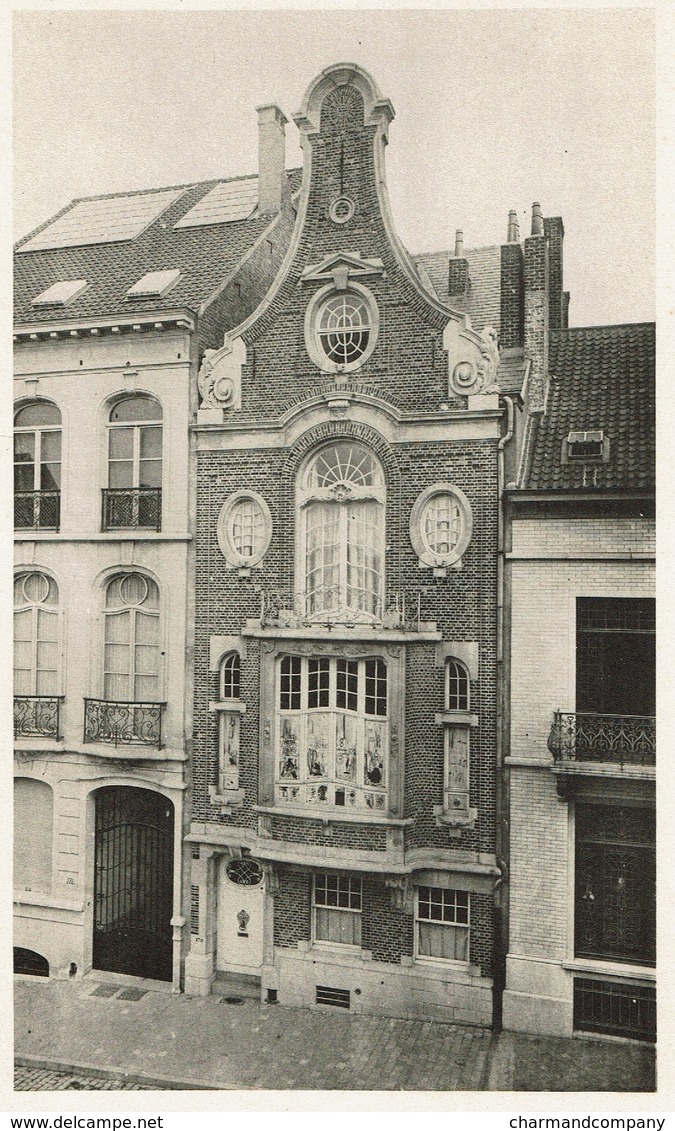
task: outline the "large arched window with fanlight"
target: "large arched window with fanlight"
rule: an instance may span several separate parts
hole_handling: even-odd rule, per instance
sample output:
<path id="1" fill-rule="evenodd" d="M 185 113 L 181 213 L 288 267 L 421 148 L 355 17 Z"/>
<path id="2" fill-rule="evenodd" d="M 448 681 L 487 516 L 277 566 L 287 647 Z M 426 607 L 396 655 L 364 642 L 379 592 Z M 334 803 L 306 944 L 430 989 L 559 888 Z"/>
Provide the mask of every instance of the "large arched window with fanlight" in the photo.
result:
<path id="1" fill-rule="evenodd" d="M 135 744 L 161 746 L 162 680 L 160 633 L 160 598 L 157 584 L 153 579 L 139 572 L 124 572 L 111 577 L 105 589 L 104 610 L 102 699 L 85 699 L 85 741 L 116 745 Z"/>
<path id="2" fill-rule="evenodd" d="M 311 456 L 302 469 L 298 486 L 298 586 L 304 597 L 305 615 L 318 620 L 340 620 L 375 621 L 382 618 L 384 595 L 385 544 L 385 480 L 380 462 L 366 446 L 350 440 L 339 440 L 321 448 Z"/>

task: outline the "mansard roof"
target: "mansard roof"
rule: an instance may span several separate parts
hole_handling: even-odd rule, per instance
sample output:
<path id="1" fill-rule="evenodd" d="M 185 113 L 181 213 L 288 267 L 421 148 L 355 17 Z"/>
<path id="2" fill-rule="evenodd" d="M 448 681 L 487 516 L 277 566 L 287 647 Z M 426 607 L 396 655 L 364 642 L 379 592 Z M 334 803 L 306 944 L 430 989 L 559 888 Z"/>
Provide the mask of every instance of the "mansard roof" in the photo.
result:
<path id="1" fill-rule="evenodd" d="M 523 486 L 527 490 L 562 490 L 609 489 L 647 491 L 653 489 L 655 476 L 655 330 L 653 322 L 561 330 L 551 332 L 549 356 L 549 386 L 545 411 L 532 435 L 528 462 L 529 472 Z M 605 461 L 564 461 L 563 452 L 569 432 L 601 431 L 608 440 L 608 455 Z"/>
<path id="2" fill-rule="evenodd" d="M 113 237 L 113 227 L 126 208 L 137 208 L 142 193 L 111 194 L 87 199 L 90 214 L 110 202 L 111 225 L 97 242 L 83 242 L 76 247 L 77 232 L 62 219 L 82 201 L 75 201 L 16 244 L 14 262 L 14 325 L 120 316 L 187 308 L 196 312 L 212 298 L 278 217 L 259 216 L 253 207 L 246 218 L 228 202 L 231 217 L 214 223 L 213 214 L 177 226 L 197 204 L 220 185 L 240 185 L 249 190 L 254 176 L 205 181 L 166 189 L 146 190 L 160 203 L 171 202 L 154 216 L 148 226 L 128 239 L 128 231 Z M 177 281 L 165 293 L 128 296 L 127 292 L 147 273 L 180 271 Z M 85 280 L 88 285 L 65 304 L 33 304 L 35 299 L 55 284 L 65 280 Z M 300 188 L 301 169 L 286 171 L 291 194 Z M 65 233 L 61 246 L 47 247 L 48 231 L 53 224 L 55 233 Z"/>

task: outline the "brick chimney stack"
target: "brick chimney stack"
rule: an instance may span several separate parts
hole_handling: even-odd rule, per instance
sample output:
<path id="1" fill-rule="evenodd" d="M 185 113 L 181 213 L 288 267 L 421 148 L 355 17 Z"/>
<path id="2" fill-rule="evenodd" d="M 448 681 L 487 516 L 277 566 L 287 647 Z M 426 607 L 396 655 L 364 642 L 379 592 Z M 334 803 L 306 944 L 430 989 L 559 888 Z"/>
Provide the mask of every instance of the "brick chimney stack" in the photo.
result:
<path id="1" fill-rule="evenodd" d="M 537 202 L 533 202 L 532 208 L 531 236 L 540 236 L 544 235 L 544 223 L 543 216 L 540 204 Z"/>
<path id="2" fill-rule="evenodd" d="M 288 120 L 278 106 L 271 104 L 257 108 L 259 136 L 258 183 L 259 207 L 260 215 L 279 213 L 281 207 L 285 178 L 285 126 Z"/>

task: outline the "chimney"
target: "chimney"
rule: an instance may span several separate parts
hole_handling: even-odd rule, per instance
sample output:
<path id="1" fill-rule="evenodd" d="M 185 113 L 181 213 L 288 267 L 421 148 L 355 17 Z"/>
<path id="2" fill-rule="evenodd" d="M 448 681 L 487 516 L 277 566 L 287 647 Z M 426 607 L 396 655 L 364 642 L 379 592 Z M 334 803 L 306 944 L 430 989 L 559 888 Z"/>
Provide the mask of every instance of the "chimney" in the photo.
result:
<path id="1" fill-rule="evenodd" d="M 517 217 L 517 212 L 514 210 L 510 210 L 508 215 L 507 238 L 507 243 L 510 244 L 519 242 L 519 225 Z"/>
<path id="2" fill-rule="evenodd" d="M 566 308 L 563 290 L 563 252 L 564 230 L 562 218 L 558 217 L 544 218 L 544 229 L 549 249 L 549 329 L 559 329 L 565 326 Z"/>
<path id="3" fill-rule="evenodd" d="M 258 182 L 259 215 L 277 214 L 281 210 L 282 195 L 285 179 L 285 126 L 288 120 L 275 104 L 257 107 L 259 136 Z"/>
<path id="4" fill-rule="evenodd" d="M 457 229 L 455 236 L 455 244 L 454 257 L 462 257 L 463 253 L 463 230 Z"/>
<path id="5" fill-rule="evenodd" d="M 541 207 L 537 201 L 532 204 L 532 213 L 531 236 L 544 236 L 544 222 Z"/>

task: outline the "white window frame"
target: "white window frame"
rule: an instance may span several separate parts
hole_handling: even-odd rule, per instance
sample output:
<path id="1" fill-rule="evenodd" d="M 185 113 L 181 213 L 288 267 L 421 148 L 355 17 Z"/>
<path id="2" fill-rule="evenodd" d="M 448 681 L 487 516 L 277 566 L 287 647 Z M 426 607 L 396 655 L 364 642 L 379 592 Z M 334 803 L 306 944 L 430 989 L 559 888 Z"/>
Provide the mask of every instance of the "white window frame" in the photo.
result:
<path id="1" fill-rule="evenodd" d="M 140 485 L 141 443 L 141 429 L 160 429 L 160 457 L 151 457 L 152 461 L 160 464 L 160 482 L 158 486 L 146 488 L 150 490 L 161 490 L 164 472 L 164 416 L 162 406 L 156 397 L 151 394 L 141 393 L 136 394 L 130 393 L 122 397 L 119 397 L 109 409 L 107 425 L 107 477 L 109 490 L 130 491 L 141 489 Z M 159 414 L 156 419 L 132 421 L 113 421 L 109 418 L 119 405 L 135 399 L 141 399 L 154 402 L 159 410 Z M 132 460 L 111 457 L 111 433 L 119 429 L 132 429 Z M 132 463 L 132 484 L 118 487 L 111 484 L 111 471 L 113 464 L 126 463 Z"/>
<path id="2" fill-rule="evenodd" d="M 377 303 L 371 291 L 350 278 L 343 286 L 336 286 L 334 282 L 319 289 L 311 298 L 306 309 L 304 328 L 306 349 L 313 363 L 325 373 L 344 373 L 356 371 L 370 358 L 376 346 L 379 334 L 379 312 Z M 329 299 L 350 292 L 361 299 L 368 312 L 368 342 L 362 354 L 352 362 L 340 363 L 331 360 L 324 350 L 319 332 L 319 327 L 322 313 Z"/>
<path id="3" fill-rule="evenodd" d="M 296 493 L 297 530 L 296 549 L 296 591 L 300 596 L 303 616 L 316 621 L 379 623 L 383 620 L 386 588 L 386 482 L 381 462 L 374 452 L 364 443 L 348 438 L 338 437 L 312 452 L 301 469 L 298 479 Z M 348 586 L 348 533 L 350 504 L 363 501 L 376 503 L 381 547 L 381 564 L 378 590 L 363 590 L 365 596 L 370 595 L 375 605 L 375 612 L 346 605 Z M 313 503 L 328 504 L 337 508 L 339 528 L 337 573 L 338 577 L 338 597 L 331 608 L 310 612 L 310 597 L 317 596 L 320 602 L 321 587 L 309 592 L 307 571 L 309 520 Z M 324 452 L 343 443 L 363 452 L 372 460 L 378 482 L 366 485 L 346 480 L 326 486 L 310 484 L 313 466 Z"/>
<path id="4" fill-rule="evenodd" d="M 244 489 L 235 492 L 229 496 L 221 508 L 217 525 L 218 542 L 228 568 L 236 568 L 241 571 L 253 568 L 262 568 L 264 558 L 269 548 L 272 535 L 272 518 L 268 504 L 260 494 L 253 490 Z M 235 543 L 232 530 L 233 515 L 240 503 L 252 502 L 259 510 L 262 521 L 262 530 L 259 544 L 252 555 L 246 556 L 241 553 Z"/>
<path id="5" fill-rule="evenodd" d="M 325 655 L 299 656 L 289 652 L 278 657 L 277 664 L 274 759 L 275 805 L 303 810 L 316 809 L 328 816 L 345 814 L 386 815 L 389 805 L 390 777 L 389 756 L 391 699 L 389 669 L 384 657 L 376 655 L 354 659 Z M 327 718 L 328 748 L 326 774 L 313 780 L 306 765 L 309 742 L 310 721 L 313 716 Z M 353 780 L 339 777 L 337 773 L 338 751 L 336 733 L 340 719 L 352 720 L 355 737 L 356 761 Z M 384 665 L 386 676 L 386 715 L 366 711 L 366 690 L 367 664 L 371 661 Z M 376 724 L 375 733 L 382 736 L 384 781 L 381 785 L 365 783 L 366 747 L 369 723 Z M 281 769 L 284 723 L 286 719 L 297 720 L 299 778 L 282 778 Z M 281 689 L 282 667 L 286 659 L 298 659 L 300 664 L 300 708 L 281 708 Z M 357 705 L 355 710 L 338 705 L 338 667 L 340 663 L 355 664 L 357 668 Z M 328 704 L 309 707 L 309 672 L 312 661 L 325 661 L 328 665 Z M 338 790 L 344 790 L 344 804 L 336 804 L 335 797 Z M 325 786 L 325 798 L 320 799 L 320 791 Z"/>
<path id="6" fill-rule="evenodd" d="M 20 605 L 14 605 L 13 628 L 13 636 L 16 640 L 16 614 L 30 612 L 31 635 L 30 648 L 30 678 L 31 688 L 30 692 L 18 692 L 15 687 L 14 693 L 17 698 L 28 697 L 39 697 L 49 699 L 62 697 L 62 613 L 59 587 L 55 579 L 50 574 L 39 568 L 33 568 L 26 566 L 17 571 L 14 576 L 14 584 L 20 578 L 35 574 L 42 576 L 56 588 L 56 604 L 46 606 L 44 602 L 30 602 Z M 55 691 L 47 693 L 37 692 L 38 671 L 52 671 L 52 669 L 38 669 L 38 628 L 39 614 L 41 610 L 54 617 L 56 636 L 55 645 L 56 659 L 55 678 Z"/>
<path id="7" fill-rule="evenodd" d="M 103 611 L 102 615 L 103 629 L 101 677 L 102 700 L 110 702 L 147 703 L 164 703 L 163 693 L 164 665 L 162 661 L 163 648 L 162 643 L 162 592 L 156 580 L 139 569 L 114 572 L 107 578 L 103 590 Z M 115 640 L 107 642 L 107 622 L 109 616 L 121 615 L 127 611 L 131 612 L 130 623 L 129 642 L 124 642 L 129 650 L 129 672 L 125 673 L 106 672 L 106 643 L 116 644 Z M 114 606 L 108 607 L 108 593 L 113 584 L 121 579 L 138 575 L 147 583 L 155 584 L 158 593 L 157 608 L 144 610 L 141 604 Z M 157 648 L 157 673 L 136 672 L 136 629 L 138 612 L 143 615 L 157 617 L 157 644 L 152 646 Z M 157 692 L 155 698 L 110 698 L 105 693 L 107 676 L 126 678 L 128 689 L 131 685 L 135 694 L 137 678 L 155 674 Z"/>
<path id="8" fill-rule="evenodd" d="M 363 943 L 362 933 L 363 887 L 362 878 L 341 873 L 321 872 L 314 872 L 312 879 L 312 942 L 313 946 L 355 953 L 360 951 Z M 323 909 L 341 916 L 352 916 L 352 921 L 358 916 L 359 927 L 358 931 L 359 941 L 355 943 L 349 943 L 318 937 L 317 924 L 317 909 Z M 358 887 L 358 908 L 348 907 L 344 908 L 327 903 L 317 903 L 317 882 L 321 876 L 328 880 L 335 879 L 339 891 L 341 886 L 345 889 L 350 902 Z"/>
<path id="9" fill-rule="evenodd" d="M 33 487 L 25 490 L 32 491 L 43 491 L 41 485 L 42 467 L 43 463 L 52 464 L 58 463 L 59 471 L 59 485 L 54 488 L 43 488 L 47 491 L 61 492 L 61 487 L 63 459 L 63 427 L 62 420 L 59 424 L 45 425 L 30 425 L 26 426 L 14 425 L 14 435 L 34 435 L 33 472 Z M 42 442 L 43 434 L 58 433 L 61 439 L 59 460 L 42 460 Z M 61 415 L 57 405 L 51 401 L 33 400 L 18 405 L 15 409 L 14 418 L 25 409 L 34 405 L 44 404 L 55 409 Z M 14 467 L 21 466 L 14 456 Z"/>
<path id="10" fill-rule="evenodd" d="M 420 885 L 415 889 L 414 912 L 415 927 L 414 932 L 414 953 L 415 961 L 424 964 L 450 966 L 465 969 L 470 966 L 471 922 L 471 893 L 462 889 L 439 887 L 432 885 Z M 420 923 L 434 923 L 443 926 L 464 930 L 466 934 L 465 951 L 466 957 L 462 959 L 447 958 L 420 953 Z M 466 923 L 456 920 L 450 920 L 422 917 L 420 913 L 420 895 L 421 891 L 439 892 L 451 895 L 465 897 L 467 906 Z M 443 908 L 446 900 L 442 895 Z"/>
<path id="11" fill-rule="evenodd" d="M 449 483 L 436 483 L 420 493 L 412 509 L 410 521 L 410 538 L 421 568 L 431 568 L 435 570 L 444 570 L 449 567 L 457 569 L 461 568 L 462 559 L 471 539 L 473 526 L 472 508 L 467 497 L 459 487 Z M 460 519 L 460 530 L 458 539 L 454 547 L 448 553 L 438 554 L 431 548 L 424 531 L 424 521 L 427 505 L 439 495 L 448 495 L 452 497 L 458 508 Z"/>

